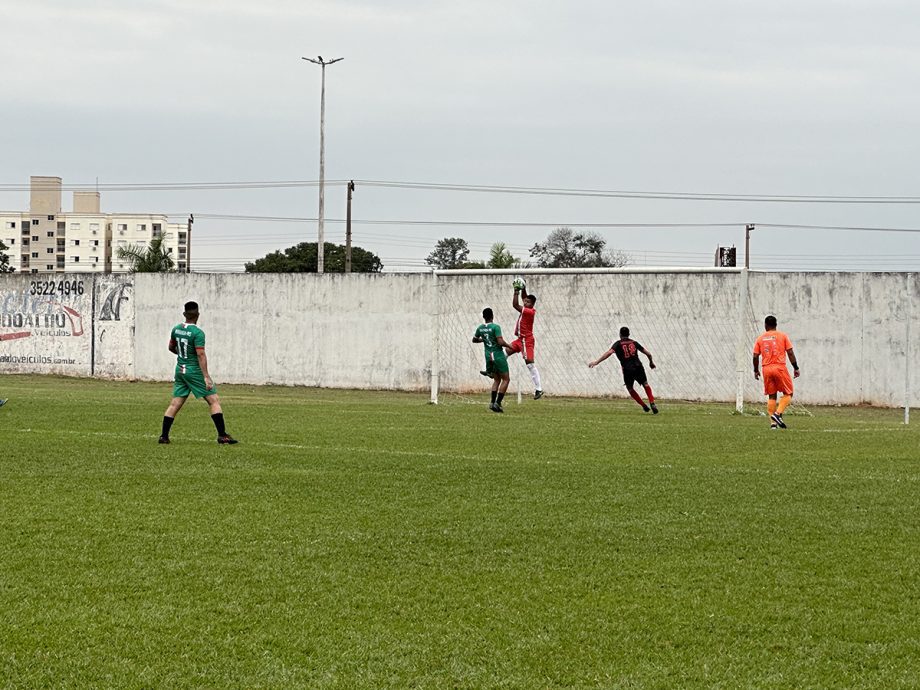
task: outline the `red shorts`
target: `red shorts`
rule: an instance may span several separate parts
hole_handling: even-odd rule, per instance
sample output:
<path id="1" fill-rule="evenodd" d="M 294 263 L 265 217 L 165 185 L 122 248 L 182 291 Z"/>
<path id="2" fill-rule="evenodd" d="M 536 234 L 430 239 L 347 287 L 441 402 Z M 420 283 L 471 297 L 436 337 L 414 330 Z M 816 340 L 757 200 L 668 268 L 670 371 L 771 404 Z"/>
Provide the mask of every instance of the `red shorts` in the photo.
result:
<path id="1" fill-rule="evenodd" d="M 523 352 L 524 360 L 534 361 L 535 341 L 533 336 L 520 336 L 509 345 L 513 354 Z"/>
<path id="2" fill-rule="evenodd" d="M 781 392 L 785 394 L 793 394 L 793 383 L 789 373 L 785 366 L 772 366 L 763 370 L 762 374 L 765 394 L 769 395 Z"/>

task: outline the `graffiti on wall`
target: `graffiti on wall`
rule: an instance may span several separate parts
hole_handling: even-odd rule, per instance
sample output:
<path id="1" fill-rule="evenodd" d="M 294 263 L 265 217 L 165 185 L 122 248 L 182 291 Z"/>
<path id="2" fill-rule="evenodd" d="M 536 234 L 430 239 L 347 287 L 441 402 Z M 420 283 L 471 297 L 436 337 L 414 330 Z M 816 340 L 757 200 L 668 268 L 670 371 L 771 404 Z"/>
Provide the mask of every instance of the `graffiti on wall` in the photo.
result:
<path id="1" fill-rule="evenodd" d="M 125 282 L 111 288 L 102 302 L 99 319 L 101 321 L 120 321 L 122 303 L 129 301 L 128 293 L 129 289 L 133 287 L 133 283 L 129 282 Z"/>

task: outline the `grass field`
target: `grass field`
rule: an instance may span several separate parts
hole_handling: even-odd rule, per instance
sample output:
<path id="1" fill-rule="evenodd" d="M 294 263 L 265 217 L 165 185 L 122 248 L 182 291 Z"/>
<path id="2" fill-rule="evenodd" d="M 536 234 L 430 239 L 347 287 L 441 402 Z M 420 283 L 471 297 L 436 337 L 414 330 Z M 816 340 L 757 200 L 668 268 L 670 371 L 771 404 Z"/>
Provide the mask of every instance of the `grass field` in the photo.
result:
<path id="1" fill-rule="evenodd" d="M 0 687 L 383 687 L 456 688 L 917 687 L 920 658 L 920 428 L 904 426 L 898 410 L 812 409 L 814 416 L 789 417 L 790 430 L 771 433 L 764 417 L 733 416 L 728 406 L 661 403 L 662 415 L 644 415 L 634 403 L 572 400 L 508 401 L 505 415 L 490 414 L 482 404 L 426 405 L 426 395 L 236 386 L 221 387 L 228 428 L 242 443 L 220 448 L 203 403 L 186 405 L 173 428 L 171 446 L 156 444 L 169 385 L 3 376 L 0 395 L 11 399 L 0 411 Z"/>

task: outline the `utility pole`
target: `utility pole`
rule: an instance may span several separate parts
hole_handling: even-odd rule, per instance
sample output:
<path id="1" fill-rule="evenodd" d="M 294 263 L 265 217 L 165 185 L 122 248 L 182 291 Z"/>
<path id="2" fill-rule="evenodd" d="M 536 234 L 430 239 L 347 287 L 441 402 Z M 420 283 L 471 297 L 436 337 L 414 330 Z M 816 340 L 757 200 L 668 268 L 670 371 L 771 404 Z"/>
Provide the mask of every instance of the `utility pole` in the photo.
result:
<path id="1" fill-rule="evenodd" d="M 745 230 L 745 268 L 748 269 L 750 268 L 750 237 L 751 233 L 755 228 L 755 224 L 747 224 Z"/>
<path id="2" fill-rule="evenodd" d="M 345 262 L 345 273 L 350 273 L 352 266 L 352 234 L 351 230 L 352 212 L 352 197 L 355 185 L 352 179 L 347 186 L 347 200 L 346 223 L 346 239 Z"/>
<path id="3" fill-rule="evenodd" d="M 319 55 L 316 59 L 304 57 L 302 59 L 321 66 L 322 70 L 321 87 L 320 132 L 320 161 L 319 184 L 319 204 L 317 238 L 317 274 L 323 274 L 324 270 L 324 121 L 325 99 L 325 66 L 330 65 L 342 60 L 344 58 L 337 58 L 326 61 Z"/>
<path id="4" fill-rule="evenodd" d="M 192 236 L 192 231 L 194 220 L 194 215 L 190 213 L 188 221 L 188 228 L 186 242 L 186 273 L 190 273 L 191 271 Z"/>

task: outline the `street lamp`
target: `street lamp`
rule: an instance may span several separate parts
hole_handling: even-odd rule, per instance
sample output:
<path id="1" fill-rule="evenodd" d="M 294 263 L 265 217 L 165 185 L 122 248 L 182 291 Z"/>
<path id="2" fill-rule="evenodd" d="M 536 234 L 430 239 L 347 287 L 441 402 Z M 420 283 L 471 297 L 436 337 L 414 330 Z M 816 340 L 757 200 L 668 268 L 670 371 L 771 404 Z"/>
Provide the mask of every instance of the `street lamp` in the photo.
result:
<path id="1" fill-rule="evenodd" d="M 317 244 L 317 274 L 323 274 L 324 270 L 324 120 L 325 98 L 325 66 L 330 65 L 342 60 L 344 58 L 337 58 L 326 61 L 319 55 L 316 59 L 304 57 L 302 59 L 321 66 L 322 70 L 321 91 L 320 136 L 320 161 L 319 184 L 319 202 Z"/>

